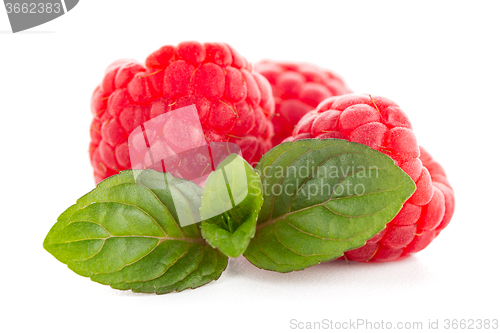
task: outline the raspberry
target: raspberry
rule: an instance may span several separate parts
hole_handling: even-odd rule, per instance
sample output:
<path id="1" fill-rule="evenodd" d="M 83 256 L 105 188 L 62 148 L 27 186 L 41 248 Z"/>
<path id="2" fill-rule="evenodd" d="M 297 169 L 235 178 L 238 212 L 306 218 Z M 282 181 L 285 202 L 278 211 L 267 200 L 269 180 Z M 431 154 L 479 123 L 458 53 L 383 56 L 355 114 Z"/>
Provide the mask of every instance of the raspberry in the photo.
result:
<path id="1" fill-rule="evenodd" d="M 274 100 L 269 82 L 257 72 L 253 71 L 251 65 L 230 46 L 222 43 L 213 43 L 183 42 L 176 46 L 164 46 L 150 54 L 147 58 L 144 65 L 134 60 L 126 59 L 117 61 L 108 66 L 102 81 L 93 93 L 91 105 L 94 116 L 90 131 L 91 138 L 90 155 L 96 183 L 123 170 L 131 168 L 127 142 L 129 134 L 136 128 L 148 120 L 181 107 L 195 104 L 197 109 L 204 133 L 207 141 L 232 142 L 240 146 L 244 158 L 251 164 L 255 164 L 265 152 L 271 148 L 271 138 L 273 134 L 273 127 L 270 119 L 274 112 Z"/>
<path id="2" fill-rule="evenodd" d="M 404 204 L 401 210 L 392 221 L 388 223 L 385 229 L 368 241 L 363 247 L 346 252 L 340 259 L 363 262 L 385 262 L 405 259 L 413 253 L 423 250 L 449 223 L 454 211 L 454 193 L 446 177 L 444 170 L 423 148 L 418 146 L 409 119 L 396 103 L 386 98 L 357 94 L 349 94 L 341 96 L 328 98 L 318 105 L 316 109 L 305 114 L 298 123 L 291 137 L 283 141 L 291 141 L 310 138 L 339 138 L 364 144 L 389 156 L 415 181 L 417 188 L 415 192 Z"/>
<path id="3" fill-rule="evenodd" d="M 255 70 L 268 79 L 271 84 L 276 104 L 276 109 L 275 116 L 272 120 L 274 127 L 274 136 L 272 139 L 273 146 L 278 144 L 291 135 L 294 127 L 304 114 L 313 109 L 322 101 L 327 97 L 340 95 L 352 92 L 345 84 L 342 78 L 336 74 L 328 70 L 323 69 L 311 64 L 303 63 L 279 62 L 269 60 L 265 60 L 255 64 Z"/>

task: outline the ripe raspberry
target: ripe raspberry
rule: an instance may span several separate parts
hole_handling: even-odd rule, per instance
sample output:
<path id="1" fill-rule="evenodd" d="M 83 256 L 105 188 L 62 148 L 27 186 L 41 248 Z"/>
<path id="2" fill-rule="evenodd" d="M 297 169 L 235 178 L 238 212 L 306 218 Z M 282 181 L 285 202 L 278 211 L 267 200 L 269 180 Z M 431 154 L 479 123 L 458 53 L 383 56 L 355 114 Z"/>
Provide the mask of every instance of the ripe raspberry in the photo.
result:
<path id="1" fill-rule="evenodd" d="M 272 120 L 274 127 L 274 136 L 272 139 L 273 146 L 275 146 L 291 135 L 295 126 L 305 113 L 313 109 L 322 101 L 326 98 L 332 96 L 336 96 L 352 92 L 346 85 L 341 77 L 332 72 L 307 63 L 278 62 L 269 60 L 265 60 L 255 64 L 255 70 L 268 79 L 271 84 L 276 105 L 275 116 Z"/>
<path id="2" fill-rule="evenodd" d="M 229 45 L 220 43 L 183 42 L 176 46 L 163 46 L 148 56 L 144 65 L 134 60 L 118 60 L 108 67 L 102 81 L 93 93 L 91 107 L 94 116 L 91 127 L 90 155 L 96 182 L 131 167 L 127 142 L 128 135 L 137 127 L 154 117 L 195 103 L 207 142 L 233 142 L 240 146 L 244 158 L 250 163 L 255 164 L 265 152 L 271 148 L 271 138 L 273 134 L 273 127 L 270 118 L 274 112 L 274 101 L 271 88 L 267 80 L 252 69 L 251 65 Z"/>
<path id="3" fill-rule="evenodd" d="M 328 98 L 319 104 L 316 109 L 307 113 L 299 122 L 294 131 L 294 135 L 284 141 L 292 141 L 309 138 L 337 138 L 364 144 L 389 156 L 415 181 L 417 188 L 414 194 L 404 204 L 401 210 L 385 229 L 368 241 L 363 247 L 346 252 L 342 259 L 363 262 L 382 262 L 402 260 L 426 247 L 449 223 L 454 211 L 454 193 L 441 166 L 422 148 L 418 146 L 409 119 L 396 103 L 386 98 L 357 94 L 351 94 L 342 96 Z"/>

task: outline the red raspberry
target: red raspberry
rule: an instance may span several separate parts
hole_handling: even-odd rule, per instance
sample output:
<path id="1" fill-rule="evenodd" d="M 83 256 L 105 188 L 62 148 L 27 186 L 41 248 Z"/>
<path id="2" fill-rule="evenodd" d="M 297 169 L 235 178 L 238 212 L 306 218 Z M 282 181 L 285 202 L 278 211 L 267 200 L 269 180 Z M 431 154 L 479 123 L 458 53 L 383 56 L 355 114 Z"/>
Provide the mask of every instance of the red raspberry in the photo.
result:
<path id="1" fill-rule="evenodd" d="M 313 109 L 322 101 L 326 98 L 332 96 L 336 96 L 352 92 L 346 85 L 341 77 L 331 71 L 306 63 L 279 62 L 268 60 L 264 60 L 255 64 L 255 70 L 268 79 L 271 84 L 276 105 L 276 109 L 275 116 L 272 120 L 274 127 L 274 136 L 272 139 L 273 147 L 280 143 L 286 138 L 292 135 L 294 127 L 305 113 Z"/>
<path id="2" fill-rule="evenodd" d="M 90 132 L 91 136 L 90 155 L 96 182 L 131 167 L 130 163 L 127 139 L 129 134 L 137 127 L 154 117 L 195 103 L 207 141 L 224 142 L 229 141 L 239 145 L 243 156 L 249 163 L 255 164 L 265 152 L 271 148 L 271 138 L 273 134 L 273 127 L 270 118 L 274 112 L 274 101 L 271 88 L 267 80 L 252 69 L 251 65 L 229 45 L 220 43 L 183 42 L 176 46 L 164 46 L 148 56 L 144 65 L 134 60 L 125 59 L 114 62 L 107 69 L 102 81 L 93 93 L 91 106 L 94 117 Z"/>
<path id="3" fill-rule="evenodd" d="M 307 113 L 299 122 L 294 131 L 294 136 L 284 140 L 289 141 L 310 138 L 337 138 L 364 144 L 389 156 L 415 181 L 417 188 L 414 194 L 404 204 L 401 210 L 385 229 L 368 241 L 363 247 L 346 252 L 342 259 L 363 262 L 383 262 L 401 260 L 425 248 L 449 223 L 454 211 L 454 193 L 441 166 L 422 148 L 418 146 L 409 119 L 396 103 L 386 98 L 357 94 L 350 94 L 342 96 L 326 98 L 316 109 Z"/>

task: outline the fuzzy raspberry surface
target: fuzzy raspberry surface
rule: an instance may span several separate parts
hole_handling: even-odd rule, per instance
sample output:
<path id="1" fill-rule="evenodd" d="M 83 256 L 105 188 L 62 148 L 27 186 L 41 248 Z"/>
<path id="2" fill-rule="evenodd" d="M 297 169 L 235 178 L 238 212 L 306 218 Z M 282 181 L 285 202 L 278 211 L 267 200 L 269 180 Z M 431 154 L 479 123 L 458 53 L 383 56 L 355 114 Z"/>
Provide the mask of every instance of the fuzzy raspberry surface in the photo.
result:
<path id="1" fill-rule="evenodd" d="M 131 169 L 127 139 L 128 135 L 137 127 L 153 118 L 181 107 L 195 104 L 207 142 L 233 142 L 240 146 L 244 158 L 251 164 L 255 164 L 265 152 L 272 147 L 273 126 L 270 120 L 275 108 L 271 87 L 265 78 L 253 70 L 251 65 L 229 45 L 222 43 L 201 43 L 190 41 L 173 46 L 164 46 L 149 55 L 144 64 L 130 59 L 117 60 L 107 68 L 103 79 L 93 93 L 91 104 L 93 119 L 90 132 L 91 140 L 89 151 L 96 183 L 123 170 Z"/>
<path id="2" fill-rule="evenodd" d="M 444 169 L 432 158 L 428 152 L 418 145 L 408 117 L 395 102 L 383 97 L 355 94 L 327 98 L 314 110 L 309 112 L 299 121 L 292 136 L 284 141 L 291 141 L 310 138 L 336 138 L 364 144 L 389 156 L 409 175 L 416 184 L 417 188 L 413 195 L 405 202 L 401 210 L 392 221 L 387 224 L 386 228 L 371 239 L 362 247 L 345 253 L 340 259 L 362 262 L 384 262 L 402 260 L 414 253 L 423 250 L 449 223 L 454 211 L 455 202 L 453 189 L 447 179 Z"/>
<path id="3" fill-rule="evenodd" d="M 322 101 L 326 98 L 332 96 L 336 96 L 352 92 L 346 85 L 341 77 L 333 72 L 308 63 L 283 62 L 268 60 L 264 60 L 255 64 L 255 70 L 267 78 L 272 87 L 276 105 L 275 115 L 272 120 L 274 125 L 274 137 L 272 138 L 273 146 L 275 146 L 291 135 L 295 126 L 305 113 L 312 110 Z"/>

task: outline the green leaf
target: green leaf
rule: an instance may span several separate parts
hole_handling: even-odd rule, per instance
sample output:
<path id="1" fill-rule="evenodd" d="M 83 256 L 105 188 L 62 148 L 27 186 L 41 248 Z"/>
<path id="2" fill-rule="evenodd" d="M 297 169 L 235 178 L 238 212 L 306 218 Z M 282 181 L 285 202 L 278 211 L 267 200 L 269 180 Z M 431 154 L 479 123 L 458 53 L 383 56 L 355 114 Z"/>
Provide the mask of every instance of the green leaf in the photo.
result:
<path id="1" fill-rule="evenodd" d="M 81 198 L 61 215 L 46 237 L 44 244 L 44 248 L 76 273 L 113 288 L 141 292 L 162 294 L 201 286 L 220 277 L 227 265 L 228 258 L 219 251 L 206 244 L 200 233 L 199 226 L 195 224 L 181 227 L 179 223 L 179 215 L 196 222 L 201 194 L 201 189 L 194 183 L 178 179 L 170 175 L 157 172 L 153 170 L 137 171 L 128 170 L 109 178 L 98 184 L 97 188 Z"/>
<path id="2" fill-rule="evenodd" d="M 362 246 L 389 223 L 402 207 L 403 203 L 412 195 L 416 188 L 415 184 L 403 170 L 396 166 L 391 158 L 364 145 L 336 139 L 312 139 L 284 143 L 275 147 L 263 156 L 256 168 L 262 180 L 264 192 L 264 202 L 259 215 L 256 235 L 251 241 L 244 255 L 251 263 L 260 268 L 281 272 L 300 270 L 319 263 L 340 257 L 345 252 Z"/>
<path id="3" fill-rule="evenodd" d="M 231 257 L 237 257 L 245 251 L 251 239 L 255 234 L 258 215 L 263 202 L 262 193 L 262 185 L 259 176 L 248 163 L 238 155 L 232 154 L 226 158 L 208 178 L 203 190 L 200 213 L 203 220 L 201 224 L 202 235 L 209 244 Z"/>

